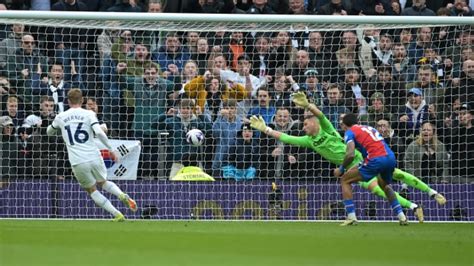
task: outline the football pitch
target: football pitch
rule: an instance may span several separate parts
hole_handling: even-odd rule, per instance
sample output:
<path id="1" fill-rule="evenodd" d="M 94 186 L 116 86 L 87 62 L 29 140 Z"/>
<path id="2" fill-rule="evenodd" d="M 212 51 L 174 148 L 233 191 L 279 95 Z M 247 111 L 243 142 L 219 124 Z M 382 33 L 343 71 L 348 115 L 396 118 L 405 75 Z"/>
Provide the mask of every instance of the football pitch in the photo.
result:
<path id="1" fill-rule="evenodd" d="M 0 220 L 0 266 L 59 265 L 93 265 L 110 266 L 171 265 L 241 266 L 262 265 L 277 266 L 288 265 L 474 265 L 474 224 L 425 223 L 421 224 L 413 223 L 406 227 L 401 227 L 396 223 L 378 223 L 362 222 L 356 227 L 341 227 L 336 223 L 306 222 L 262 222 L 246 221 L 242 222 L 188 221 L 127 221 L 122 223 L 100 220 Z"/>

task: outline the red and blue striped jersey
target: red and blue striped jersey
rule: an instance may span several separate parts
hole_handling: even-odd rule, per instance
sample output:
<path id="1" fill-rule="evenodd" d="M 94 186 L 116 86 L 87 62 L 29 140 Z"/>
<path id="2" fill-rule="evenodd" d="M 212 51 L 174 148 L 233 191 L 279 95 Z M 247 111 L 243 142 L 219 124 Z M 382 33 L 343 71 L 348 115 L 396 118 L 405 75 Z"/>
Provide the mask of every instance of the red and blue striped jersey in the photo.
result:
<path id="1" fill-rule="evenodd" d="M 383 157 L 393 153 L 386 143 L 380 133 L 375 129 L 369 126 L 357 125 L 353 125 L 350 129 L 346 131 L 345 136 L 345 142 L 348 143 L 354 141 L 356 148 L 361 151 L 362 155 L 367 159 L 370 159 L 378 157 Z"/>

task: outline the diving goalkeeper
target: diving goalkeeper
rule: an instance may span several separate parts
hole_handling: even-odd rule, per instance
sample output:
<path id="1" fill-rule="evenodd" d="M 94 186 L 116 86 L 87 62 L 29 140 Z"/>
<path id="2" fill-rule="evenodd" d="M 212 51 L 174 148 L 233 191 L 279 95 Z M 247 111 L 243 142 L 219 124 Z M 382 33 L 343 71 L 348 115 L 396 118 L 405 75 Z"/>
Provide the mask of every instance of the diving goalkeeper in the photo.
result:
<path id="1" fill-rule="evenodd" d="M 251 127 L 252 127 L 264 133 L 285 143 L 311 149 L 333 164 L 341 165 L 344 159 L 346 151 L 346 146 L 342 138 L 332 124 L 314 104 L 310 104 L 303 92 L 299 92 L 292 95 L 292 100 L 296 106 L 308 109 L 313 115 L 305 118 L 303 129 L 307 136 L 292 136 L 272 129 L 266 126 L 263 118 L 254 116 L 250 117 Z M 419 190 L 427 193 L 432 197 L 441 205 L 445 204 L 446 200 L 442 195 L 414 176 L 401 170 L 396 168 L 393 174 L 393 178 Z M 421 207 L 400 196 L 397 192 L 396 194 L 398 200 L 403 207 L 413 210 L 419 221 L 423 223 L 423 211 Z M 360 186 L 371 191 L 375 195 L 386 198 L 386 196 L 382 189 L 377 185 L 377 177 L 365 182 L 359 182 Z M 354 159 L 347 169 L 358 166 L 363 160 L 362 154 L 356 150 Z"/>

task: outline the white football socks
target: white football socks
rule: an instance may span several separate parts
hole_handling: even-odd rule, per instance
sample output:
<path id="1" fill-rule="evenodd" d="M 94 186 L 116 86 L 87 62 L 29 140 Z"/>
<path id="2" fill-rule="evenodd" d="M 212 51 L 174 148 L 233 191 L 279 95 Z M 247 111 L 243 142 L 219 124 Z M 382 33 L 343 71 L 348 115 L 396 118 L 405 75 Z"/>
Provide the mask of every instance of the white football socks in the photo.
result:
<path id="1" fill-rule="evenodd" d="M 116 215 L 120 214 L 120 211 L 117 210 L 106 197 L 96 190 L 92 193 L 90 195 L 96 204 L 104 209 L 115 217 Z"/>
<path id="2" fill-rule="evenodd" d="M 111 181 L 107 181 L 103 184 L 102 188 L 108 192 L 116 196 L 116 197 L 120 197 L 120 196 L 125 193 L 113 182 Z"/>

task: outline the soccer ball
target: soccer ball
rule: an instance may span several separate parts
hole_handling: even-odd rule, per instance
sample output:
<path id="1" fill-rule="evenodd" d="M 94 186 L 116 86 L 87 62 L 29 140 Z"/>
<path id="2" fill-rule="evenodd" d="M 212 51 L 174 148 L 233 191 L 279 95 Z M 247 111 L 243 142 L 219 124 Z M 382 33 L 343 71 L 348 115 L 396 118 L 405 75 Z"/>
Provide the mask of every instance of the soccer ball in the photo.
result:
<path id="1" fill-rule="evenodd" d="M 201 130 L 197 129 L 191 129 L 193 130 L 189 130 L 186 135 L 186 139 L 188 143 L 193 145 L 194 146 L 201 146 L 203 143 L 205 138 L 203 133 Z"/>

